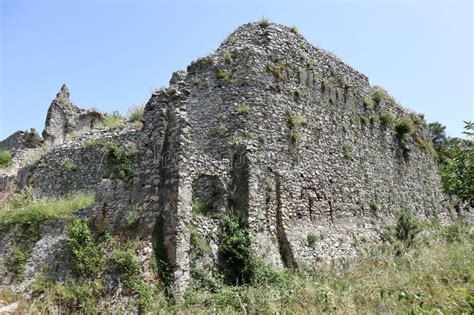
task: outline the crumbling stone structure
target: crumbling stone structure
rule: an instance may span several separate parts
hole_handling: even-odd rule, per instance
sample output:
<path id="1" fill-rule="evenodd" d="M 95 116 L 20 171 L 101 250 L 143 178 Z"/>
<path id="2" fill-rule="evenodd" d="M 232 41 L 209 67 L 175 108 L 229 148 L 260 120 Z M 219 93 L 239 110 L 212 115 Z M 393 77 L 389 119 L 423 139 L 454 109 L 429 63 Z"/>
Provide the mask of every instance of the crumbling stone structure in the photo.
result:
<path id="1" fill-rule="evenodd" d="M 154 92 L 145 108 L 142 129 L 126 128 L 120 131 L 90 128 L 101 117 L 98 113 L 78 110 L 69 100 L 69 92 L 65 85 L 50 106 L 43 135 L 45 140 L 57 145 L 42 157 L 33 169 L 26 167 L 11 180 L 19 187 L 30 185 L 42 195 L 51 196 L 97 187 L 97 204 L 90 214 L 102 227 L 113 233 L 124 233 L 124 218 L 138 204 L 141 210 L 137 215 L 140 236 L 152 240 L 158 258 L 166 263 L 171 273 L 173 292 L 178 296 L 185 291 L 192 276 L 190 265 L 208 272 L 219 262 L 218 217 L 193 214 L 193 206 L 204 204 L 208 213 L 228 213 L 243 219 L 254 234 L 254 248 L 268 262 L 277 267 L 295 267 L 301 264 L 312 266 L 340 261 L 356 254 L 356 244 L 378 242 L 384 225 L 391 222 L 401 208 L 408 208 L 421 219 L 436 217 L 449 220 L 449 210 L 445 209 L 435 160 L 423 117 L 403 109 L 384 91 L 369 84 L 368 78 L 325 51 L 310 44 L 300 35 L 281 25 L 252 23 L 241 26 L 225 40 L 215 52 L 192 63 L 186 70 L 174 73 L 167 88 Z M 138 152 L 133 158 L 133 178 L 127 183 L 113 176 L 102 147 L 111 140 L 121 145 L 134 142 Z M 196 257 L 189 242 L 192 229 L 208 242 L 212 250 L 204 257 Z M 395 126 L 405 121 L 414 125 L 413 133 L 403 134 Z M 90 129 L 75 140 L 64 142 L 68 132 Z M 77 166 L 75 170 L 64 170 L 65 156 Z M 67 186 L 64 181 L 73 179 Z"/>
<path id="2" fill-rule="evenodd" d="M 42 134 L 45 141 L 50 142 L 55 145 L 61 144 L 66 140 L 66 136 L 74 132 L 76 133 L 91 129 L 94 124 L 102 120 L 103 120 L 103 115 L 95 110 L 87 110 L 81 109 L 73 104 L 69 99 L 70 95 L 69 88 L 65 85 L 63 85 L 56 97 L 52 102 L 48 110 L 44 129 Z"/>

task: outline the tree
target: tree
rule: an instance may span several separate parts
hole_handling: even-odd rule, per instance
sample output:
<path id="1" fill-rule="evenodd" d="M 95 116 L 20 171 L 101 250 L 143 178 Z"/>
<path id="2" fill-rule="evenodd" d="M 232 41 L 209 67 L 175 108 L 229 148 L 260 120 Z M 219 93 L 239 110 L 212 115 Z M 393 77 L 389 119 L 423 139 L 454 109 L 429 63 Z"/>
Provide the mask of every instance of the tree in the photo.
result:
<path id="1" fill-rule="evenodd" d="M 460 139 L 458 138 L 448 139 L 447 144 L 441 147 L 441 153 L 443 158 L 439 160 L 440 173 L 443 187 L 446 193 L 452 197 L 455 196 L 464 202 L 468 202 L 471 207 L 474 207 L 474 123 L 470 121 L 465 123 L 465 133 L 469 139 Z"/>

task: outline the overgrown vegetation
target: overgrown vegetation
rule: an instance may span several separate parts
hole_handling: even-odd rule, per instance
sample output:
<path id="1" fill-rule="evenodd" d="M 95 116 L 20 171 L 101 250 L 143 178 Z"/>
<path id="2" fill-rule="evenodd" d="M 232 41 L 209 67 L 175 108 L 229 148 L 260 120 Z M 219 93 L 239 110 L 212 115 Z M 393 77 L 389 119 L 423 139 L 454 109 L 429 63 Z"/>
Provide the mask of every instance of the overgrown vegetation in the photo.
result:
<path id="1" fill-rule="evenodd" d="M 113 177 L 120 179 L 127 184 L 131 184 L 133 179 L 134 167 L 134 159 L 139 150 L 134 143 L 122 144 L 113 142 L 108 144 L 102 149 L 102 153 L 108 158 L 108 165 Z"/>
<path id="2" fill-rule="evenodd" d="M 395 126 L 395 130 L 397 138 L 401 139 L 405 138 L 413 133 L 415 129 L 412 120 L 408 118 L 402 118 L 397 122 Z"/>
<path id="3" fill-rule="evenodd" d="M 434 148 L 437 153 L 438 159 L 439 170 L 441 177 L 444 190 L 451 198 L 455 203 L 466 203 L 474 208 L 474 123 L 471 121 L 465 121 L 464 133 L 468 139 L 452 138 L 447 137 L 445 133 L 445 127 L 438 123 L 431 123 L 429 127 Z"/>
<path id="4" fill-rule="evenodd" d="M 75 211 L 91 205 L 94 201 L 93 195 L 80 193 L 65 198 L 47 199 L 36 199 L 29 192 L 26 196 L 19 194 L 13 197 L 8 202 L 3 202 L 0 208 L 0 231 L 3 231 L 13 224 L 21 225 L 25 229 L 32 229 L 36 230 L 39 224 L 49 219 L 58 218 L 62 218 L 66 219 L 71 218 L 72 213 Z"/>
<path id="5" fill-rule="evenodd" d="M 101 127 L 116 128 L 120 128 L 124 127 L 125 118 L 117 111 L 115 111 L 110 114 L 107 114 L 102 121 L 95 124 L 95 127 Z"/>
<path id="6" fill-rule="evenodd" d="M 269 26 L 270 24 L 270 22 L 268 18 L 264 17 L 262 17 L 259 21 L 259 23 L 258 21 L 260 27 L 265 28 Z"/>
<path id="7" fill-rule="evenodd" d="M 134 106 L 131 108 L 130 108 L 128 113 L 127 120 L 132 123 L 137 127 L 141 127 L 142 123 L 143 116 L 144 114 L 144 110 L 145 106 L 143 105 L 139 106 Z"/>
<path id="8" fill-rule="evenodd" d="M 192 212 L 194 215 L 208 217 L 215 215 L 215 211 L 213 211 L 213 209 L 211 205 L 199 199 L 197 199 L 193 201 L 192 206 Z"/>
<path id="9" fill-rule="evenodd" d="M 10 166 L 12 162 L 13 156 L 13 154 L 12 153 L 8 151 L 0 150 L 0 168 L 6 168 Z"/>
<path id="10" fill-rule="evenodd" d="M 24 142 L 26 147 L 29 148 L 36 148 L 42 145 L 43 141 L 44 140 L 40 137 L 35 128 L 31 128 L 27 131 L 25 131 L 24 138 Z"/>

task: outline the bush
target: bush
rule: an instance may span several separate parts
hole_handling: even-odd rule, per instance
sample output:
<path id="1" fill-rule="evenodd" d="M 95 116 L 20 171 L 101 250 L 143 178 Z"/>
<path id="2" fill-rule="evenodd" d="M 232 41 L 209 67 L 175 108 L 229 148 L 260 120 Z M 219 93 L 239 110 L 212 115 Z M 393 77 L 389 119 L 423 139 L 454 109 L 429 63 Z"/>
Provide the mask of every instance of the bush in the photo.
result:
<path id="1" fill-rule="evenodd" d="M 269 26 L 270 24 L 269 18 L 268 20 L 266 17 L 262 17 L 259 21 L 259 23 L 258 21 L 260 27 L 265 28 Z"/>
<path id="2" fill-rule="evenodd" d="M 121 114 L 117 111 L 112 112 L 112 114 L 107 114 L 103 120 L 94 126 L 98 127 L 119 128 L 124 126 L 124 119 Z"/>
<path id="3" fill-rule="evenodd" d="M 404 243 L 408 247 L 412 245 L 414 240 L 416 236 L 421 230 L 420 226 L 418 222 L 415 217 L 411 214 L 409 210 L 405 209 L 402 209 L 399 215 L 395 229 L 395 235 L 396 239 Z"/>
<path id="4" fill-rule="evenodd" d="M 129 109 L 128 117 L 128 121 L 137 124 L 142 122 L 142 120 L 144 112 L 144 107 L 143 105 L 141 106 L 135 106 Z"/>
<path id="5" fill-rule="evenodd" d="M 24 139 L 26 147 L 31 148 L 35 148 L 41 146 L 41 145 L 43 142 L 43 140 L 39 135 L 35 129 L 36 128 L 30 128 L 30 130 L 25 132 L 25 137 Z"/>
<path id="6" fill-rule="evenodd" d="M 374 101 L 367 97 L 365 97 L 364 100 L 364 107 L 368 110 L 372 110 L 374 107 Z"/>
<path id="7" fill-rule="evenodd" d="M 12 152 L 0 150 L 0 168 L 6 168 L 10 166 L 12 162 L 13 156 Z"/>
<path id="8" fill-rule="evenodd" d="M 378 90 L 374 91 L 371 97 L 373 102 L 378 103 L 380 103 L 384 98 L 384 93 L 382 91 Z"/>
<path id="9" fill-rule="evenodd" d="M 126 249 L 120 249 L 115 251 L 112 256 L 110 260 L 112 266 L 121 274 L 122 274 L 125 280 L 128 281 L 132 280 L 135 276 L 139 275 L 140 271 L 140 262 L 137 257 L 134 250 L 131 247 Z"/>
<path id="10" fill-rule="evenodd" d="M 120 179 L 127 184 L 131 184 L 133 179 L 134 167 L 134 158 L 137 154 L 138 150 L 135 144 L 131 143 L 126 145 L 115 143 L 110 143 L 103 148 L 102 152 L 108 159 L 108 164 L 112 174 L 116 178 Z"/>
<path id="11" fill-rule="evenodd" d="M 232 56 L 232 55 L 229 49 L 227 48 L 225 48 L 224 51 L 224 59 L 227 64 L 231 64 L 233 59 Z"/>
<path id="12" fill-rule="evenodd" d="M 70 218 L 73 212 L 91 205 L 94 201 L 94 196 L 87 194 L 77 194 L 69 197 L 53 199 L 46 199 L 34 201 L 30 197 L 25 201 L 14 199 L 8 204 L 3 205 L 4 211 L 0 212 L 0 231 L 8 229 L 10 225 L 15 224 L 22 225 L 25 229 L 30 227 L 35 229 L 44 221 L 55 218 Z"/>
<path id="13" fill-rule="evenodd" d="M 14 245 L 11 249 L 11 255 L 8 260 L 8 268 L 16 277 L 18 282 L 20 282 L 24 280 L 24 275 L 26 262 L 28 258 L 28 253 L 24 251 L 20 248 L 19 247 Z"/>
<path id="14" fill-rule="evenodd" d="M 389 112 L 384 111 L 379 114 L 379 119 L 382 125 L 388 126 L 392 124 L 393 122 L 393 117 L 390 112 Z"/>
<path id="15" fill-rule="evenodd" d="M 76 219 L 69 224 L 67 231 L 68 239 L 68 249 L 73 259 L 74 270 L 79 277 L 95 277 L 103 271 L 102 264 L 102 255 L 87 222 L 87 221 Z"/>
<path id="16" fill-rule="evenodd" d="M 199 199 L 196 200 L 192 202 L 192 213 L 195 215 L 207 217 L 209 217 L 215 214 L 215 212 L 211 210 L 213 210 L 211 205 Z"/>
<path id="17" fill-rule="evenodd" d="M 307 241 L 309 246 L 312 247 L 314 246 L 317 240 L 317 236 L 314 234 L 311 233 L 307 235 Z"/>
<path id="18" fill-rule="evenodd" d="M 401 139 L 408 135 L 412 134 L 414 131 L 414 127 L 413 123 L 410 119 L 406 118 L 402 118 L 404 119 L 399 120 L 395 126 L 395 131 L 398 138 Z"/>
<path id="19" fill-rule="evenodd" d="M 292 26 L 290 29 L 291 32 L 295 34 L 296 34 L 300 33 L 298 32 L 298 28 L 296 26 Z"/>

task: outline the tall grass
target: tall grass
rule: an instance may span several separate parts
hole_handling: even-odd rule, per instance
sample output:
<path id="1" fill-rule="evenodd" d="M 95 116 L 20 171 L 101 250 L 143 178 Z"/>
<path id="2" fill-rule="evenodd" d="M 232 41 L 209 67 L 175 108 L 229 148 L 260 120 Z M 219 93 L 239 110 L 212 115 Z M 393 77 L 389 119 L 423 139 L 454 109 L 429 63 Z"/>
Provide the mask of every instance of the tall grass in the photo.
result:
<path id="1" fill-rule="evenodd" d="M 65 198 L 47 199 L 40 199 L 36 200 L 33 196 L 31 192 L 24 192 L 23 195 L 16 195 L 8 201 L 4 202 L 0 205 L 0 231 L 12 224 L 27 225 L 32 226 L 52 218 L 65 218 L 77 210 L 91 205 L 94 201 L 93 195 L 84 193 L 79 193 Z"/>

